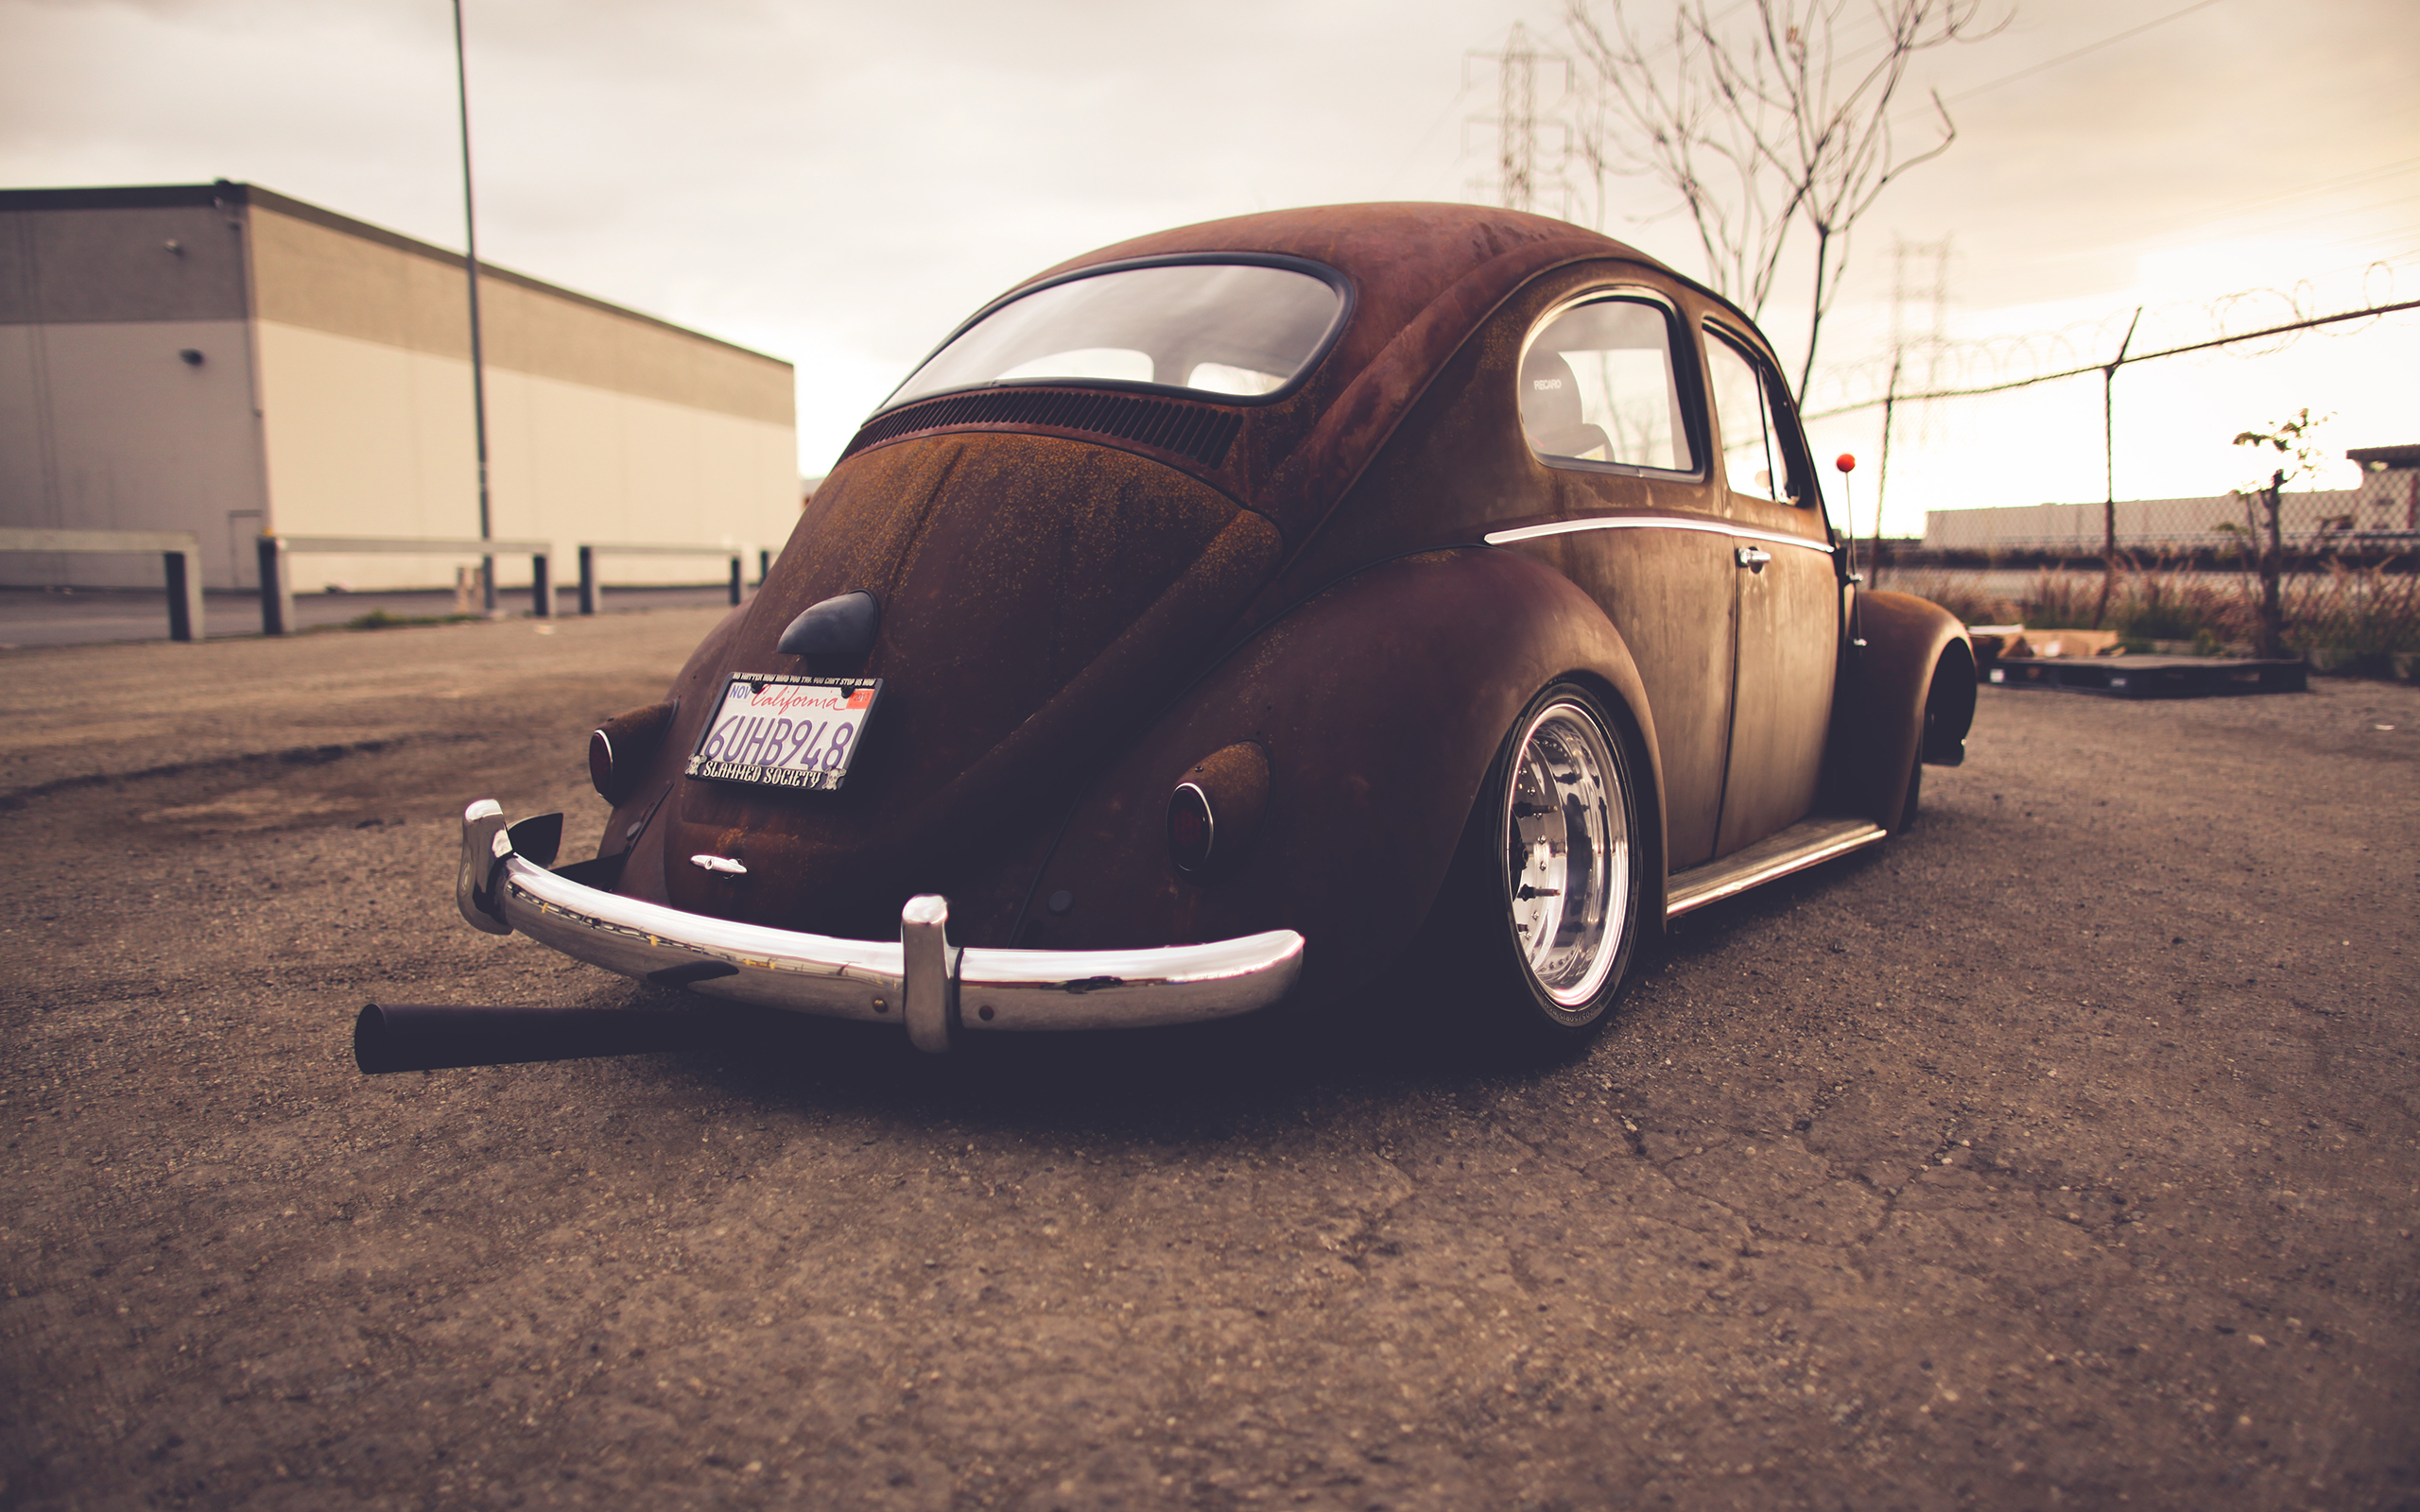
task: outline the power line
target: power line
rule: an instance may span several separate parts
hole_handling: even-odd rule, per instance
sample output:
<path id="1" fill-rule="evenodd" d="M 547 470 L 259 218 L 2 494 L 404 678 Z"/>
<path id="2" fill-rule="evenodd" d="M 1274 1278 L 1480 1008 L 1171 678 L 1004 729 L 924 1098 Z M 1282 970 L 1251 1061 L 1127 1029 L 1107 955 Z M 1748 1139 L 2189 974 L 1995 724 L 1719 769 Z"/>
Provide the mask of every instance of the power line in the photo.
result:
<path id="1" fill-rule="evenodd" d="M 2393 163 L 2357 170 L 2338 177 L 2218 207 L 2214 214 L 2222 217 L 2247 211 L 2265 208 L 2394 176 L 2420 166 L 2420 157 L 2411 157 Z"/>
<path id="2" fill-rule="evenodd" d="M 1427 146 L 1439 129 L 1461 103 L 1469 92 L 1470 86 L 1467 77 L 1426 128 L 1415 140 L 1385 181 L 1391 186 L 1399 183 L 1413 162 Z"/>
<path id="3" fill-rule="evenodd" d="M 2197 0 L 2192 4 L 2152 21 L 2059 56 L 1945 97 L 1943 104 L 1954 103 L 2060 65 L 2148 31 L 2216 4 L 2220 0 Z"/>
<path id="4" fill-rule="evenodd" d="M 1889 404 L 1964 398 L 1998 393 L 2096 372 L 2107 372 L 2119 365 L 2132 365 L 2360 318 L 2379 317 L 2420 308 L 2420 298 L 2319 317 L 2119 358 L 2117 362 L 2098 362 L 1987 386 L 1890 396 L 1867 400 L 1804 416 L 1806 421 L 1830 419 Z"/>
<path id="5" fill-rule="evenodd" d="M 2041 267 L 2045 262 L 2125 256 L 2178 244 L 2178 238 L 2190 232 L 2195 242 L 2208 242 L 2232 228 L 2306 233 L 2314 222 L 2388 211 L 2413 198 L 2408 194 L 2300 213 L 2288 226 L 2257 219 L 2257 213 L 2336 191 L 2341 181 L 2329 181 L 2261 200 L 2241 200 L 2218 212 L 2160 216 L 2156 228 L 2125 237 L 2109 237 L 2107 223 L 2096 223 L 2070 237 L 2031 242 L 1997 242 L 1978 254 L 1965 254 L 1967 268 Z M 2411 234 L 2411 228 L 2389 228 L 2350 239 L 2335 236 L 2335 246 L 2347 247 Z"/>

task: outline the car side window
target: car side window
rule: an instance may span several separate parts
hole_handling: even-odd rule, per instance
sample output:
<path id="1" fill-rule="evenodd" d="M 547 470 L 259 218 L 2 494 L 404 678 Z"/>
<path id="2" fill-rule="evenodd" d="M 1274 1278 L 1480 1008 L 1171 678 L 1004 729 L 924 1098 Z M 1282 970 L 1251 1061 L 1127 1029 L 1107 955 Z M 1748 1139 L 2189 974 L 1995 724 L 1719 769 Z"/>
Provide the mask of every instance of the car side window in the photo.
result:
<path id="1" fill-rule="evenodd" d="M 1789 399 L 1782 399 L 1781 375 L 1720 329 L 1706 326 L 1706 387 L 1713 389 L 1713 408 L 1723 431 L 1723 480 L 1734 493 L 1746 493 L 1792 506 L 1807 506 L 1811 498 L 1801 498 L 1803 462 L 1789 462 L 1799 456 L 1795 434 L 1788 427 Z"/>
<path id="2" fill-rule="evenodd" d="M 1726 483 L 1732 491 L 1795 505 L 1800 502 L 1790 494 L 1784 433 L 1775 417 L 1773 396 L 1779 381 L 1768 367 L 1720 331 L 1709 327 L 1706 344 L 1709 384 L 1716 408 Z"/>
<path id="3" fill-rule="evenodd" d="M 1673 356 L 1672 318 L 1663 305 L 1643 298 L 1614 296 L 1585 301 L 1553 315 L 1534 336 L 1520 367 L 1519 405 L 1523 427 L 1531 446 L 1548 459 L 1585 461 L 1676 472 L 1694 471 L 1696 464 L 1680 404 Z"/>

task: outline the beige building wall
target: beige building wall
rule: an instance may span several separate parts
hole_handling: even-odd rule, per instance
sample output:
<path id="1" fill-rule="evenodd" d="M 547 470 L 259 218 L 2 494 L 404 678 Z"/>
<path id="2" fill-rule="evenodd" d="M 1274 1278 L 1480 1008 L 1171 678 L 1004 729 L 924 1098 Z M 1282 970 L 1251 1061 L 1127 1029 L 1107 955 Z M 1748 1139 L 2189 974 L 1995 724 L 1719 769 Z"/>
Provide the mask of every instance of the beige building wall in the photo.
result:
<path id="1" fill-rule="evenodd" d="M 2357 492 L 2358 529 L 2386 532 L 2408 532 L 2420 530 L 2420 468 L 2406 466 L 2365 472 Z"/>
<path id="2" fill-rule="evenodd" d="M 0 526 L 194 531 L 199 539 L 206 582 L 231 584 L 245 565 L 266 505 L 260 449 L 251 399 L 243 238 L 228 210 L 204 203 L 88 209 L 10 209 L 0 215 Z M 164 582 L 164 566 L 152 556 L 62 556 L 0 553 L 0 583 L 22 586 L 152 587 Z"/>
<path id="3" fill-rule="evenodd" d="M 570 581 L 579 542 L 691 542 L 779 546 L 796 518 L 792 369 L 786 364 L 510 275 L 487 273 L 481 281 L 493 536 L 559 541 L 558 581 Z M 251 220 L 269 496 L 275 529 L 287 534 L 472 537 L 478 534 L 467 291 L 460 264 L 397 238 L 380 240 L 296 213 L 255 203 Z M 310 556 L 294 558 L 296 589 L 435 586 L 450 581 L 458 558 Z M 607 569 L 620 582 L 718 578 L 724 558 L 609 559 Z M 527 556 L 498 558 L 500 583 L 527 582 Z"/>
<path id="4" fill-rule="evenodd" d="M 164 189 L 0 195 L 0 524 L 196 530 L 203 539 L 205 582 L 216 588 L 254 586 L 251 541 L 264 527 L 287 535 L 475 538 L 478 519 L 466 278 L 459 256 L 258 189 L 224 184 L 218 191 Z M 579 542 L 692 542 L 778 547 L 795 522 L 798 499 L 790 365 L 518 275 L 483 266 L 480 284 L 487 375 L 493 535 L 559 542 L 558 581 L 570 581 Z M 459 558 L 295 555 L 295 589 L 443 586 Z M 0 557 L 0 582 L 158 583 L 162 568 L 147 558 Z M 717 580 L 727 564 L 721 556 L 608 559 L 613 581 Z M 503 557 L 502 581 L 527 582 L 527 557 Z M 111 196 L 200 202 L 83 206 Z M 199 368 L 178 358 L 184 348 L 205 353 Z"/>
<path id="5" fill-rule="evenodd" d="M 552 378 L 508 372 L 490 387 L 492 489 L 498 508 L 496 534 L 556 540 L 564 542 L 697 542 L 779 550 L 797 520 L 796 435 L 789 425 L 685 406 L 641 395 L 609 393 Z M 727 572 L 728 557 L 609 558 L 603 569 L 613 581 L 627 583 L 717 580 Z M 752 502 L 749 508 L 716 507 L 722 500 Z M 567 581 L 577 565 L 568 558 L 560 575 Z M 527 576 L 525 559 L 512 562 L 510 571 Z"/>
<path id="6" fill-rule="evenodd" d="M 246 368 L 246 328 L 240 320 L 0 325 L 0 524 L 10 527 L 196 531 L 205 583 L 231 586 L 262 520 L 264 490 Z M 163 585 L 164 570 L 158 557 L 0 554 L 0 582 L 17 586 L 153 587 Z M 181 359 L 183 350 L 202 354 L 198 367 Z"/>
<path id="7" fill-rule="evenodd" d="M 1927 511 L 1923 545 L 1935 550 L 2100 550 L 2106 533 L 2105 503 L 2089 503 Z M 2241 538 L 2221 528 L 2222 524 L 2243 525 L 2249 518 L 2244 501 L 2235 494 L 2209 497 L 2117 501 L 2115 514 L 2119 545 L 2220 549 Z M 2281 497 L 2280 532 L 2291 543 L 2322 537 L 2328 524 L 2353 515 L 2357 490 L 2286 491 Z"/>
<path id="8" fill-rule="evenodd" d="M 487 374 L 493 536 L 559 542 L 558 582 L 572 582 L 579 542 L 708 542 L 779 548 L 797 516 L 794 434 L 790 427 L 491 367 Z M 264 321 L 259 328 L 269 486 L 278 530 L 290 534 L 472 538 L 478 534 L 469 361 Z M 458 558 L 307 554 L 291 558 L 296 591 L 438 586 L 450 582 Z M 719 579 L 728 564 L 719 557 L 609 558 L 605 571 L 621 583 Z M 499 583 L 527 584 L 527 557 L 499 558 Z"/>

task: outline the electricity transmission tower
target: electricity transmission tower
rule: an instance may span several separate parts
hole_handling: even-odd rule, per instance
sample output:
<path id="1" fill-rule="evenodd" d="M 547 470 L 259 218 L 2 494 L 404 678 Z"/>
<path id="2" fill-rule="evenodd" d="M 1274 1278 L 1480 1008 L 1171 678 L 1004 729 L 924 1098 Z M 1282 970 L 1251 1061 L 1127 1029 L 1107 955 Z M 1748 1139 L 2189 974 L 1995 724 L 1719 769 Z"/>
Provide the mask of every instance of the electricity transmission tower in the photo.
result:
<path id="1" fill-rule="evenodd" d="M 1894 362 L 1912 349 L 1921 353 L 1924 391 L 1937 390 L 1941 383 L 1941 366 L 1946 344 L 1945 314 L 1948 298 L 1947 274 L 1952 243 L 1947 236 L 1937 242 L 1912 242 L 1894 238 L 1894 262 L 1892 335 Z M 1926 328 L 1920 333 L 1911 330 L 1910 308 L 1920 301 L 1927 305 Z M 1910 270 L 1929 262 L 1929 285 L 1915 282 L 1925 275 Z M 1919 438 L 1928 438 L 1929 408 L 1919 422 Z"/>
<path id="2" fill-rule="evenodd" d="M 1568 211 L 1569 188 L 1561 176 L 1561 163 L 1568 149 L 1569 128 L 1558 117 L 1539 115 L 1539 75 L 1542 64 L 1562 74 L 1556 98 L 1569 91 L 1570 60 L 1566 55 L 1539 50 L 1522 22 L 1514 22 L 1501 52 L 1469 54 L 1469 60 L 1496 63 L 1499 109 L 1494 117 L 1473 117 L 1473 123 L 1494 127 L 1497 145 L 1497 175 L 1493 184 L 1474 186 L 1492 190 L 1501 207 L 1522 211 L 1536 210 L 1541 189 L 1553 193 L 1558 213 Z M 1549 178 L 1540 178 L 1540 137 L 1542 129 L 1557 133 L 1561 140 L 1554 149 L 1555 171 Z"/>
<path id="3" fill-rule="evenodd" d="M 1875 536 L 1878 555 L 1897 396 L 1903 386 L 1932 393 L 1940 387 L 1942 360 L 1947 345 L 1945 321 L 1950 238 L 1933 242 L 1911 242 L 1894 237 L 1891 335 L 1892 369 L 1885 399 L 1880 460 L 1877 468 Z M 1932 439 L 1932 407 L 1927 403 L 1921 408 L 1914 439 L 1923 444 Z M 1928 320 L 1921 335 L 1911 330 L 1910 308 L 1921 301 L 1929 302 Z M 1930 263 L 1929 287 L 1915 283 L 1910 266 Z M 1920 382 L 1912 369 L 1919 364 L 1923 370 Z"/>

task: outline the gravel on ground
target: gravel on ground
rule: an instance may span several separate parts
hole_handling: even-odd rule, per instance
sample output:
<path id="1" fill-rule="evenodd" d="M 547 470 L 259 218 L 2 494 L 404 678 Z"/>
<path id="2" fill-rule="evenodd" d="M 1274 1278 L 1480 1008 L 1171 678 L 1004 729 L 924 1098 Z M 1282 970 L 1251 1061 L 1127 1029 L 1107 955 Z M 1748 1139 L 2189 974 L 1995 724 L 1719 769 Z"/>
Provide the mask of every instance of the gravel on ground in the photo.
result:
<path id="1" fill-rule="evenodd" d="M 460 808 L 473 797 L 570 813 L 569 856 L 599 831 L 581 740 L 596 718 L 653 698 L 716 610 L 258 641 L 1 652 L 17 705 L 1 735 L 0 1071 L 0 1507 L 1755 1508 L 2411 1508 L 2420 1497 L 2420 689 L 2321 680 L 2310 694 L 2154 704 L 1985 688 L 1966 765 L 1928 771 L 1923 823 L 1890 845 L 1686 919 L 1587 1056 L 1544 1071 L 1478 1070 L 1396 1046 L 1382 1013 L 1343 1055 L 1273 1017 L 1184 1033 L 1030 1040 L 923 1058 L 893 1034 L 812 1024 L 711 1052 L 363 1078 L 350 1062 L 349 1023 L 364 1000 L 624 1005 L 651 990 L 458 922 L 450 893 Z"/>

